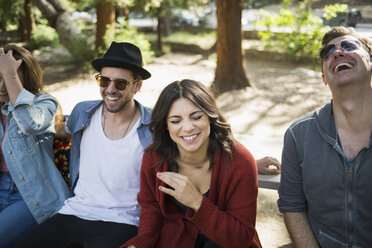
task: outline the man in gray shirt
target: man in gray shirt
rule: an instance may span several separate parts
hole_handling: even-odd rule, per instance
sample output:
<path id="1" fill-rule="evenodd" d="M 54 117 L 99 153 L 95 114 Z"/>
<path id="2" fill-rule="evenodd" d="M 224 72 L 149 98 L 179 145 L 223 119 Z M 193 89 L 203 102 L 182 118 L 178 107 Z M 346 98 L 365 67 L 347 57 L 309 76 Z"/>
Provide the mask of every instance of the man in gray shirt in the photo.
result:
<path id="1" fill-rule="evenodd" d="M 284 220 L 294 245 L 301 248 L 314 247 L 371 247 L 372 243 L 372 195 L 370 191 L 372 187 L 372 162 L 371 133 L 372 128 L 371 47 L 369 39 L 360 36 L 352 28 L 334 27 L 325 34 L 322 41 L 323 46 L 319 53 L 322 64 L 323 82 L 330 88 L 332 95 L 332 101 L 311 113 L 305 115 L 291 125 L 285 134 L 282 158 L 282 172 L 278 204 L 280 210 L 284 215 Z"/>

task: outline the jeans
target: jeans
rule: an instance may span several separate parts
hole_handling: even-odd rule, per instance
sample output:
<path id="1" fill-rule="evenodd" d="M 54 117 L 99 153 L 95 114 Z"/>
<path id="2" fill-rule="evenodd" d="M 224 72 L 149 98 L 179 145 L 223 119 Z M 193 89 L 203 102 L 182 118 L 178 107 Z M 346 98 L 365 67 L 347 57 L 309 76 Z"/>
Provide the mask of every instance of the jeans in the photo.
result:
<path id="1" fill-rule="evenodd" d="M 34 228 L 38 225 L 36 221 L 26 205 L 16 186 L 11 177 L 9 172 L 0 172 L 0 240 L 0 248 L 11 248 L 27 234 Z"/>
<path id="2" fill-rule="evenodd" d="M 81 244 L 77 247 L 94 248 L 116 248 L 123 244 L 137 234 L 137 228 L 136 226 L 119 223 L 100 221 L 85 220 L 72 215 L 56 214 L 42 223 L 25 237 L 25 239 L 19 243 L 18 242 L 17 248 L 40 248 L 47 247 L 58 248 L 71 247 L 72 244 L 76 245 Z"/>

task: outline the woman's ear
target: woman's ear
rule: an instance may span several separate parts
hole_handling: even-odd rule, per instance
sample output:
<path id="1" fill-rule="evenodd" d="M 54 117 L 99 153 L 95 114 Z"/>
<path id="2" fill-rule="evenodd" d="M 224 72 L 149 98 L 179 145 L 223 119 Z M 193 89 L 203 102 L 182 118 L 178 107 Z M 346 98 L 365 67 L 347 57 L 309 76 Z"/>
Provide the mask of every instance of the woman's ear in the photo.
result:
<path id="1" fill-rule="evenodd" d="M 328 84 L 325 77 L 324 73 L 322 73 L 322 77 L 324 85 L 327 85 Z"/>

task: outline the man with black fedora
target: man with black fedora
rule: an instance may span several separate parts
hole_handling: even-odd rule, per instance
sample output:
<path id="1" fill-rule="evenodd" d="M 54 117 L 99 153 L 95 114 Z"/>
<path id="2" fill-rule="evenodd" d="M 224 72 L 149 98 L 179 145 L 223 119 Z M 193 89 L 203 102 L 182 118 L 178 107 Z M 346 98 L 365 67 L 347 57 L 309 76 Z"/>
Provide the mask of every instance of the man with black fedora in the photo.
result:
<path id="1" fill-rule="evenodd" d="M 102 100 L 79 102 L 73 110 L 65 126 L 65 130 L 72 138 L 70 160 L 69 164 L 70 170 L 71 196 L 65 201 L 64 205 L 55 216 L 45 221 L 22 241 L 19 247 L 67 247 L 74 243 L 79 243 L 86 247 L 118 247 L 132 237 L 136 236 L 140 209 L 136 198 L 139 190 L 141 161 L 144 150 L 153 138 L 149 130 L 151 118 L 151 110 L 134 100 L 134 96 L 141 88 L 143 80 L 148 78 L 152 75 L 142 67 L 142 57 L 140 49 L 131 43 L 122 43 L 112 42 L 109 48 L 102 58 L 93 61 L 92 66 L 99 72 L 95 76 L 102 96 Z"/>

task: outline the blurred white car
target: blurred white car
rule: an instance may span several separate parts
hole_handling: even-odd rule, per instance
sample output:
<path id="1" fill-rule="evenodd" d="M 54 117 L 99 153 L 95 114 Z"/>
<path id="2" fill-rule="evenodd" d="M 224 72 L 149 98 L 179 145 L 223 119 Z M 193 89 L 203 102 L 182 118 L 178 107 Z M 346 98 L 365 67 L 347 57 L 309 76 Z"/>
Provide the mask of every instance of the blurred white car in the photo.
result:
<path id="1" fill-rule="evenodd" d="M 75 20 L 79 19 L 87 22 L 91 22 L 95 23 L 97 20 L 95 13 L 94 15 L 87 13 L 89 12 L 84 12 L 76 11 L 72 13 L 72 19 Z"/>

